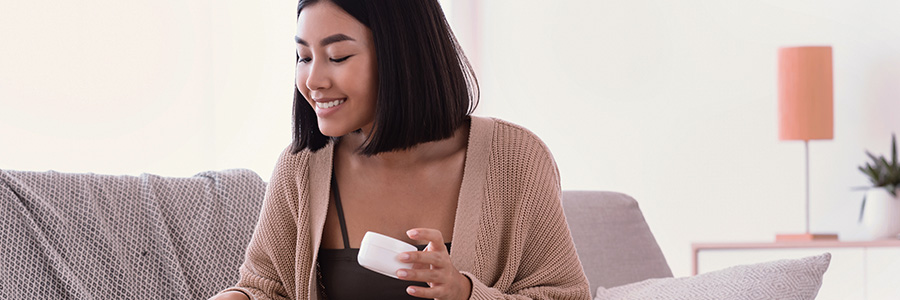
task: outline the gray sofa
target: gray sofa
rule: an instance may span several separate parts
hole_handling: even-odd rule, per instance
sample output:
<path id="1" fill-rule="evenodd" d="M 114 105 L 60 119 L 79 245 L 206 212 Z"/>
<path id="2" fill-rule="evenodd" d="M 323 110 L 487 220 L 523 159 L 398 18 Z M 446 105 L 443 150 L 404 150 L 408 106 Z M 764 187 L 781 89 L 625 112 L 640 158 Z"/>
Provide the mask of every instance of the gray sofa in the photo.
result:
<path id="1" fill-rule="evenodd" d="M 248 170 L 234 170 L 201 173 L 189 178 L 171 178 L 146 174 L 139 176 L 121 176 L 0 170 L 0 290 L 0 299 L 205 299 L 236 281 L 237 271 L 257 218 L 264 194 L 265 184 L 256 173 Z"/>
<path id="2" fill-rule="evenodd" d="M 622 193 L 598 191 L 563 191 L 563 206 L 577 252 L 589 281 L 592 293 L 599 287 L 611 288 L 652 278 L 672 277 L 673 275 L 639 208 L 637 201 L 631 197 Z"/>
<path id="3" fill-rule="evenodd" d="M 0 170 L 0 281 L 0 299 L 206 299 L 237 280 L 237 271 L 257 218 L 264 195 L 265 183 L 251 170 L 231 170 L 201 173 L 189 178 L 172 178 L 146 174 L 139 176 L 122 176 Z M 600 287 L 610 288 L 653 278 L 672 277 L 671 272 L 634 199 L 621 193 L 590 191 L 564 191 L 563 204 L 575 244 L 593 291 Z M 632 290 L 623 290 L 609 298 L 640 299 L 622 293 Z"/>

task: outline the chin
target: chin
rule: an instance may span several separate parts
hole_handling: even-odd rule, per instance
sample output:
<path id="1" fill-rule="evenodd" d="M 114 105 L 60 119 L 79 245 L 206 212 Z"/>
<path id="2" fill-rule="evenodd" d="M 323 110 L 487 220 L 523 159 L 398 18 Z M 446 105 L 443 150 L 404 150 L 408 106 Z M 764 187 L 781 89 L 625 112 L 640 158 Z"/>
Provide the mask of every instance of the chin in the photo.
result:
<path id="1" fill-rule="evenodd" d="M 321 133 L 326 136 L 333 137 L 341 137 L 355 130 L 347 128 L 342 128 L 342 126 L 335 126 L 335 124 L 324 124 L 321 122 L 319 122 L 319 128 Z"/>
<path id="2" fill-rule="evenodd" d="M 340 137 L 352 133 L 358 133 L 365 128 L 372 126 L 372 121 L 366 122 L 352 122 L 346 119 L 332 119 L 326 120 L 318 119 L 319 130 L 323 135 L 331 137 Z"/>
<path id="3" fill-rule="evenodd" d="M 320 130 L 323 135 L 330 137 L 339 137 L 344 135 L 348 132 L 340 132 L 333 130 L 329 130 L 326 128 L 321 128 L 320 126 Z"/>

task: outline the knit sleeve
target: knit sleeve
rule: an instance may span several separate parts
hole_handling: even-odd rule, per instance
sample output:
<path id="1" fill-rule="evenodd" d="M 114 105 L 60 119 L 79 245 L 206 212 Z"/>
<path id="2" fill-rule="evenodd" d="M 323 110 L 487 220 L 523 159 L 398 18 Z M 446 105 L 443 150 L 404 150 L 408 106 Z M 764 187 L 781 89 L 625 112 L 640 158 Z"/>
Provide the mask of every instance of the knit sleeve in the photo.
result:
<path id="1" fill-rule="evenodd" d="M 266 191 L 265 197 L 256 227 L 246 251 L 244 261 L 239 270 L 240 274 L 239 280 L 235 286 L 224 291 L 239 291 L 249 296 L 251 300 L 290 299 L 289 292 L 292 288 L 285 286 L 285 282 L 292 286 L 292 278 L 284 278 L 285 275 L 294 273 L 293 255 L 295 246 L 296 232 L 296 208 L 292 199 L 297 199 L 297 174 L 300 170 L 297 156 L 301 156 L 308 153 L 302 152 L 296 155 L 290 154 L 289 150 L 285 150 L 280 156 Z"/>
<path id="2" fill-rule="evenodd" d="M 471 299 L 590 299 L 590 288 L 575 249 L 564 214 L 561 201 L 562 196 L 559 172 L 555 162 L 547 147 L 532 133 L 518 126 L 502 123 L 496 129 L 495 138 L 503 141 L 493 155 L 490 180 L 494 182 L 489 189 L 495 199 L 489 200 L 490 211 L 500 211 L 486 217 L 496 220 L 502 219 L 510 225 L 497 227 L 505 232 L 495 234 L 499 239 L 506 241 L 498 244 L 497 259 L 501 261 L 502 270 L 490 286 L 469 273 L 462 273 L 470 278 L 473 284 Z M 491 220 L 482 219 L 483 224 L 489 224 Z M 481 255 L 487 256 L 489 251 L 481 251 Z"/>

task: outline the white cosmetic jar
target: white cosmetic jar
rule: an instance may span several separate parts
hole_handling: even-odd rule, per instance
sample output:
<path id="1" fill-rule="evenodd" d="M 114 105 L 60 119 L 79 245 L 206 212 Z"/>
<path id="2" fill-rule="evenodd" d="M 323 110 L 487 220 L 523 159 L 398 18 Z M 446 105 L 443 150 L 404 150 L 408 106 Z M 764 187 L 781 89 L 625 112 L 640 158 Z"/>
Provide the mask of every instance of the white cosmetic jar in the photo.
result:
<path id="1" fill-rule="evenodd" d="M 363 237 L 357 258 L 360 265 L 368 269 L 390 277 L 397 278 L 396 273 L 399 269 L 413 269 L 413 263 L 404 263 L 396 258 L 400 253 L 418 251 L 416 247 L 400 240 L 384 235 L 369 231 Z"/>

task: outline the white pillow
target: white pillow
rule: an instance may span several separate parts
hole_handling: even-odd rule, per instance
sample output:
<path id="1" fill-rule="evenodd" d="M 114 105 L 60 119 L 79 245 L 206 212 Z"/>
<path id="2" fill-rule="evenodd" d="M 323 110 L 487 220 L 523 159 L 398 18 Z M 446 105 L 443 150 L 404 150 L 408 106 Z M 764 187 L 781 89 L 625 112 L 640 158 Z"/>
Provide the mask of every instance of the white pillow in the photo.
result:
<path id="1" fill-rule="evenodd" d="M 607 289 L 602 287 L 598 288 L 595 300 L 618 299 L 791 299 L 815 299 L 822 282 L 822 277 L 829 265 L 831 256 L 829 252 L 820 255 L 796 259 L 788 259 L 733 267 L 689 277 L 675 278 L 657 278 Z"/>

